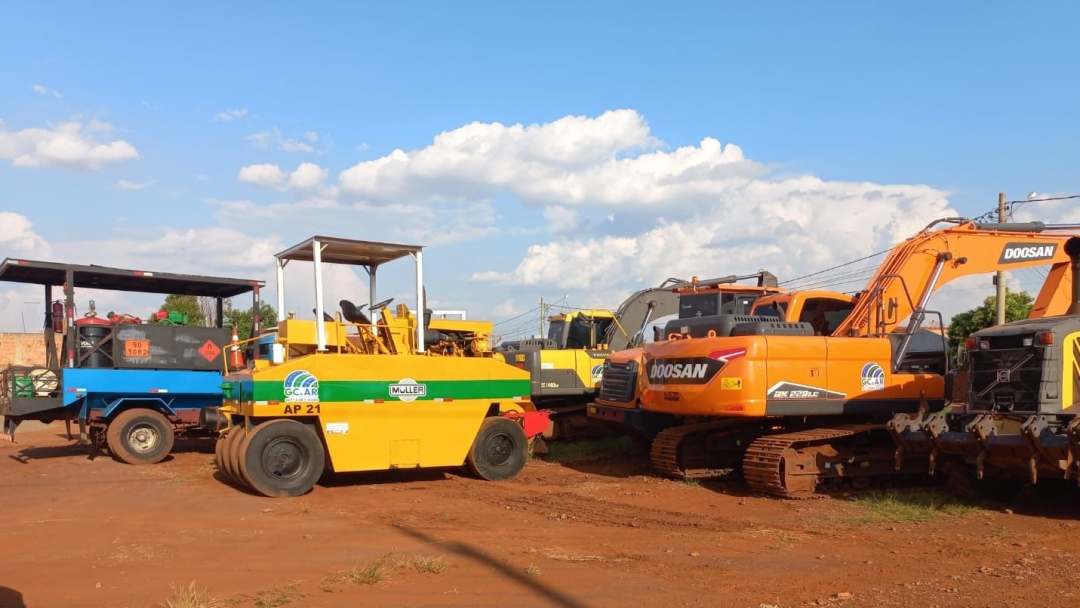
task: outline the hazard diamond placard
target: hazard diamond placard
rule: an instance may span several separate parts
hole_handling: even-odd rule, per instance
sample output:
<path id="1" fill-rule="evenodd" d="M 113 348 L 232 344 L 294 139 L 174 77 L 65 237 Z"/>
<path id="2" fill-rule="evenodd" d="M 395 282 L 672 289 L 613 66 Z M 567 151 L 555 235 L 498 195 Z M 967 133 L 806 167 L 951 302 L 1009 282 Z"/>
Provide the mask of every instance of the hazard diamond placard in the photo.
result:
<path id="1" fill-rule="evenodd" d="M 214 344 L 211 340 L 207 340 L 199 349 L 199 353 L 208 361 L 212 361 L 219 356 L 221 352 L 221 348 Z"/>

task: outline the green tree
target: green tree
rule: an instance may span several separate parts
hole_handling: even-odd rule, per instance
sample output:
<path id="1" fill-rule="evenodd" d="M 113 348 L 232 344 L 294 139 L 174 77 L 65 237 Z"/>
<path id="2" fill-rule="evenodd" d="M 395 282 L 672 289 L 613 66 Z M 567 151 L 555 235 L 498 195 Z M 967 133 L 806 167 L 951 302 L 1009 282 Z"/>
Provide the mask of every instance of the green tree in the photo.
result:
<path id="1" fill-rule="evenodd" d="M 964 342 L 966 338 L 976 331 L 992 326 L 996 320 L 996 296 L 991 296 L 986 298 L 981 306 L 953 316 L 948 331 L 950 352 L 955 355 L 960 344 Z M 1027 318 L 1033 305 L 1033 297 L 1026 292 L 1013 292 L 1006 289 L 1006 323 Z"/>
<path id="2" fill-rule="evenodd" d="M 251 308 L 234 308 L 231 304 L 227 304 L 224 311 L 224 327 L 228 329 L 236 328 L 239 339 L 243 340 L 251 337 L 251 332 L 253 321 Z M 276 309 L 263 301 L 260 305 L 260 325 L 263 330 L 277 325 L 278 319 Z"/>
<path id="3" fill-rule="evenodd" d="M 187 316 L 189 325 L 196 326 L 204 326 L 206 323 L 206 317 L 196 296 L 171 294 L 167 295 L 164 302 L 159 310 L 169 312 L 176 312 Z"/>

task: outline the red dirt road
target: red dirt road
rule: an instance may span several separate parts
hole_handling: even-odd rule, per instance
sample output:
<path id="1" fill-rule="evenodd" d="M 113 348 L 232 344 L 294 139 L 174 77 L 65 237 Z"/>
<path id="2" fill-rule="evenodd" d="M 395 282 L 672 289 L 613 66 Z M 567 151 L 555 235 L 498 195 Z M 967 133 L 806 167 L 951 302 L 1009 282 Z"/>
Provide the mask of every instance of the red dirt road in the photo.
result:
<path id="1" fill-rule="evenodd" d="M 694 485 L 651 478 L 643 462 L 604 460 L 565 465 L 533 460 L 519 478 L 506 483 L 485 483 L 454 473 L 405 473 L 347 476 L 298 499 L 277 500 L 248 495 L 216 479 L 210 442 L 153 467 L 127 466 L 102 456 L 92 460 L 52 429 L 18 435 L 21 444 L 0 443 L 0 608 L 159 607 L 172 593 L 169 586 L 195 583 L 228 606 L 258 606 L 259 594 L 293 585 L 292 606 L 560 606 L 566 608 L 648 606 L 1074 606 L 1079 594 L 1072 554 L 1080 537 L 1075 501 L 1031 512 L 1017 505 L 1015 515 L 994 507 L 922 522 L 867 523 L 867 506 L 847 498 L 796 502 L 747 495 L 739 484 Z M 369 565 L 390 553 L 376 584 L 333 583 L 334 574 Z M 424 573 L 395 563 L 409 557 L 439 558 L 449 566 L 440 573 Z"/>

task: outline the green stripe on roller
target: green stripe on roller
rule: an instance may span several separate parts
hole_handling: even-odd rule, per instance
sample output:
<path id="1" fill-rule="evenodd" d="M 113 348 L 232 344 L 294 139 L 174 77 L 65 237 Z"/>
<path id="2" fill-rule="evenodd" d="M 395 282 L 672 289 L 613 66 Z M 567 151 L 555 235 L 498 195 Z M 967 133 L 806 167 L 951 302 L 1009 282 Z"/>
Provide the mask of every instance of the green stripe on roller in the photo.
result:
<path id="1" fill-rule="evenodd" d="M 506 399 L 514 397 L 528 396 L 530 392 L 530 380 L 435 380 L 417 382 L 426 386 L 426 394 L 416 400 L 433 400 L 437 398 L 451 398 L 456 400 L 475 399 Z M 380 381 L 320 381 L 318 388 L 318 402 L 338 402 L 361 401 L 368 399 L 398 399 L 390 396 L 390 386 L 398 382 Z M 282 381 L 255 381 L 254 386 L 254 396 L 250 398 L 257 401 L 285 401 L 284 385 Z"/>

